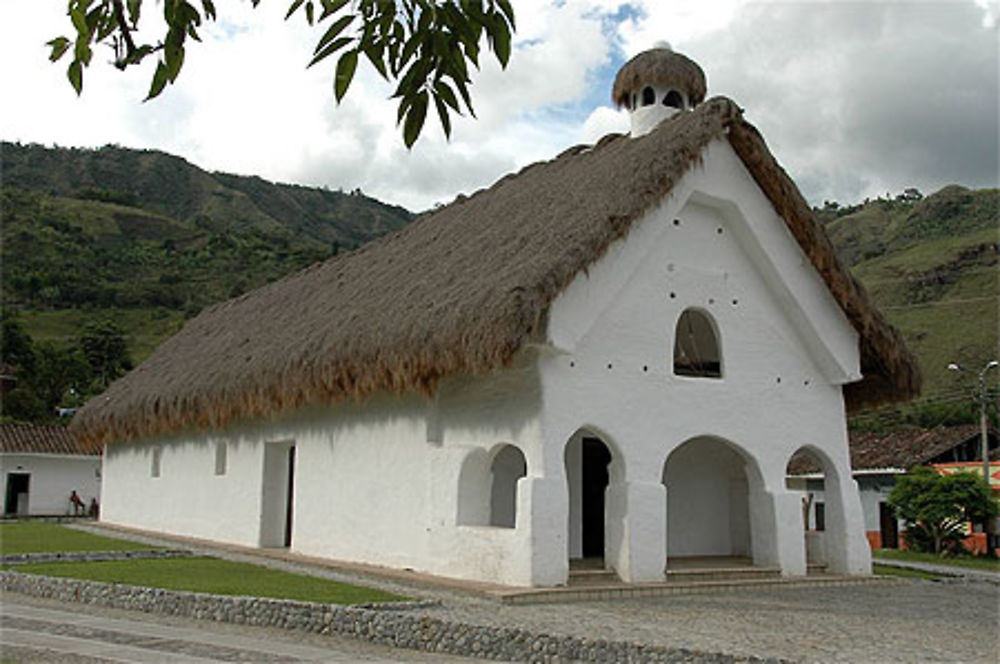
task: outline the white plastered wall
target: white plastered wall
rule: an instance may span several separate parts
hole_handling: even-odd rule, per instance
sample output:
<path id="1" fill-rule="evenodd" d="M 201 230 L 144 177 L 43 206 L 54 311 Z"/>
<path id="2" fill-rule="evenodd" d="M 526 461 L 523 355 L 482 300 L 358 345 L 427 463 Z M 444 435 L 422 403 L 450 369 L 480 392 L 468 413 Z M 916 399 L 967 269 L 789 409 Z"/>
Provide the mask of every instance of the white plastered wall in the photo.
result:
<path id="1" fill-rule="evenodd" d="M 101 457 L 81 455 L 9 454 L 0 454 L 0 476 L 3 480 L 3 492 L 0 496 L 0 500 L 6 499 L 9 474 L 25 473 L 30 475 L 27 508 L 28 515 L 64 515 L 73 513 L 69 498 L 74 489 L 88 507 L 92 499 L 99 498 L 101 482 Z"/>
<path id="2" fill-rule="evenodd" d="M 856 486 L 849 474 L 845 417 L 841 385 L 859 378 L 858 338 L 813 268 L 727 142 L 720 140 L 708 146 L 702 163 L 685 176 L 668 199 L 654 209 L 585 274 L 581 274 L 551 307 L 549 332 L 552 349 L 541 361 L 547 453 L 554 468 L 567 440 L 582 427 L 599 434 L 623 464 L 624 476 L 608 486 L 605 563 L 629 581 L 662 579 L 666 520 L 671 493 L 661 482 L 666 457 L 691 438 L 706 436 L 728 443 L 746 459 L 752 556 L 757 564 L 780 566 L 785 574 L 805 573 L 799 496 L 784 489 L 785 467 L 792 452 L 806 444 L 823 451 L 841 471 L 837 488 L 845 503 L 845 546 L 831 566 L 838 572 L 868 573 L 870 566 Z M 721 379 L 677 377 L 672 372 L 673 331 L 680 314 L 691 306 L 710 313 L 720 332 L 724 370 Z"/>

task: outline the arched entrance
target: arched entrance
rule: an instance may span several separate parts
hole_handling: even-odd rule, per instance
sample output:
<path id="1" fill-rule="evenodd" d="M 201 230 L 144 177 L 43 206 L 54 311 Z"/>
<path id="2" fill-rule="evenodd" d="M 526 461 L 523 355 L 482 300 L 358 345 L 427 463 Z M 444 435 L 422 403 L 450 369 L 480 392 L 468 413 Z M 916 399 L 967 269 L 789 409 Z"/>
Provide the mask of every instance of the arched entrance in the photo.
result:
<path id="1" fill-rule="evenodd" d="M 611 478 L 613 455 L 604 440 L 588 431 L 579 431 L 571 437 L 565 448 L 564 457 L 569 496 L 568 549 L 570 560 L 587 560 L 589 565 L 604 567 L 607 515 L 606 492 Z"/>
<path id="2" fill-rule="evenodd" d="M 720 439 L 704 435 L 689 440 L 674 450 L 664 464 L 662 480 L 667 490 L 667 508 L 666 549 L 668 559 L 686 559 L 731 558 L 749 565 L 752 554 L 748 466 L 748 460 L 740 450 Z"/>

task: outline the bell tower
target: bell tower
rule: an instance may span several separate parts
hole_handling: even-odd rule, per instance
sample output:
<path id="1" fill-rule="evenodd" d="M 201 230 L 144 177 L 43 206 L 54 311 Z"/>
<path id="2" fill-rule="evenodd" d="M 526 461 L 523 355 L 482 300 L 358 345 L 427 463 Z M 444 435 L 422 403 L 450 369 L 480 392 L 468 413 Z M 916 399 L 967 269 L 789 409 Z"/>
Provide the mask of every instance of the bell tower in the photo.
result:
<path id="1" fill-rule="evenodd" d="M 666 42 L 659 42 L 656 46 L 635 56 L 620 69 L 615 79 L 612 94 L 613 100 L 617 107 L 628 109 L 631 122 L 631 136 L 636 137 L 649 132 L 663 120 L 679 112 L 689 111 L 704 100 L 706 92 L 706 77 L 698 64 L 681 54 L 674 52 Z"/>

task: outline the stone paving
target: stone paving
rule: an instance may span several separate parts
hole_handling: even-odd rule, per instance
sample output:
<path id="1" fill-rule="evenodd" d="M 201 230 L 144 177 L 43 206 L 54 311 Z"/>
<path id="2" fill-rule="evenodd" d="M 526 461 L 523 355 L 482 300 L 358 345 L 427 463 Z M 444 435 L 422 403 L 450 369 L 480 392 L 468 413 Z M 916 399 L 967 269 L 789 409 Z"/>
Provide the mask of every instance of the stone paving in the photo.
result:
<path id="1" fill-rule="evenodd" d="M 398 578 L 385 579 L 273 557 L 270 566 L 371 585 L 413 596 L 439 598 L 440 607 L 420 609 L 428 616 L 477 624 L 517 627 L 559 635 L 575 635 L 595 639 L 612 639 L 744 656 L 772 657 L 814 662 L 999 662 L 1000 646 L 1000 586 L 973 580 L 945 582 L 909 581 L 898 584 L 803 588 L 760 588 L 687 596 L 526 606 L 506 606 L 474 594 L 420 584 L 409 585 Z M 211 547 L 211 554 L 245 560 L 258 558 L 222 547 Z"/>

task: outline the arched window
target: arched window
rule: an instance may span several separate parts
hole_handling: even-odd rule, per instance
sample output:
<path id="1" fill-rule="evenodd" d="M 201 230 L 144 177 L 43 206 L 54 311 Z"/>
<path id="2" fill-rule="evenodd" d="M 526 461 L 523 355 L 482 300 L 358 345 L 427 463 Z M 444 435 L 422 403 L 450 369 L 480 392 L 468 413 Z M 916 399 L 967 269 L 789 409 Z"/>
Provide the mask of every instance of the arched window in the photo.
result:
<path id="1" fill-rule="evenodd" d="M 675 332 L 673 364 L 675 375 L 691 377 L 720 378 L 722 374 L 722 359 L 719 339 L 714 322 L 707 313 L 694 309 L 688 309 L 683 312 L 678 320 Z"/>
<path id="2" fill-rule="evenodd" d="M 647 86 L 643 89 L 642 94 L 642 105 L 647 106 L 655 104 L 655 93 L 652 87 Z"/>
<path id="3" fill-rule="evenodd" d="M 512 445 L 504 445 L 494 456 L 491 467 L 490 526 L 514 528 L 516 524 L 517 480 L 526 475 L 526 461 L 522 451 Z"/>
<path id="4" fill-rule="evenodd" d="M 670 90 L 664 98 L 663 102 L 664 106 L 680 109 L 684 109 L 684 103 L 681 94 L 675 90 Z"/>

